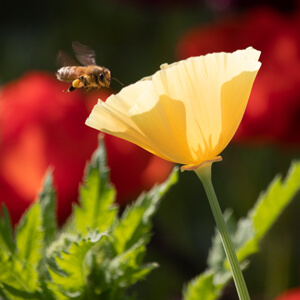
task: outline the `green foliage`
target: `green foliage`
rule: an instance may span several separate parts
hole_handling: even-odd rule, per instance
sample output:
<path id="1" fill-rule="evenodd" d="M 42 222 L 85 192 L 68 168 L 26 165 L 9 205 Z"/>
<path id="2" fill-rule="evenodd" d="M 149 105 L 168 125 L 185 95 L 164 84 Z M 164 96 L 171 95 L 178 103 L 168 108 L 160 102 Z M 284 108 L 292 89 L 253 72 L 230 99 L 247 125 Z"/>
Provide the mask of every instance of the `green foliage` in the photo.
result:
<path id="1" fill-rule="evenodd" d="M 221 290 L 221 287 L 216 286 L 213 282 L 214 275 L 214 271 L 207 271 L 202 274 L 189 283 L 189 284 L 186 290 L 184 290 L 184 299 L 195 300 L 203 299 L 208 300 L 212 300 L 217 299 Z"/>
<path id="2" fill-rule="evenodd" d="M 134 204 L 128 205 L 120 217 L 115 202 L 115 188 L 110 184 L 104 144 L 101 144 L 87 167 L 83 183 L 80 187 L 79 205 L 74 205 L 72 214 L 69 220 L 61 230 L 57 228 L 55 213 L 55 195 L 51 172 L 47 172 L 43 188 L 36 201 L 24 215 L 14 233 L 7 209 L 3 206 L 0 221 L 0 299 L 34 299 L 53 300 L 74 299 L 135 300 L 134 295 L 129 295 L 128 288 L 137 282 L 145 278 L 150 271 L 157 267 L 157 263 L 144 263 L 146 248 L 151 236 L 152 218 L 158 208 L 160 200 L 172 185 L 177 182 L 178 170 L 174 170 L 166 182 L 141 195 Z M 258 251 L 262 239 L 300 188 L 300 163 L 294 163 L 284 181 L 279 177 L 275 178 L 265 193 L 261 194 L 253 209 L 248 213 L 247 217 L 236 222 L 230 211 L 225 212 L 224 216 L 242 268 L 247 268 L 249 256 Z M 226 284 L 232 277 L 219 235 L 216 232 L 208 258 L 208 269 L 186 286 L 183 293 L 185 300 L 195 300 L 200 299 L 213 300 L 218 298 Z"/>
<path id="3" fill-rule="evenodd" d="M 84 182 L 80 188 L 80 205 L 74 206 L 73 212 L 66 226 L 59 231 L 57 227 L 55 215 L 55 195 L 52 179 L 51 172 L 47 173 L 42 191 L 37 200 L 24 215 L 18 225 L 14 235 L 7 209 L 3 207 L 0 222 L 0 299 L 103 299 L 111 300 L 115 299 L 130 300 L 135 297 L 128 295 L 126 288 L 143 279 L 153 269 L 158 266 L 154 263 L 143 263 L 147 244 L 150 237 L 151 219 L 158 207 L 160 199 L 177 180 L 177 169 L 173 172 L 165 183 L 140 196 L 136 202 L 126 208 L 122 215 L 118 218 L 118 209 L 115 203 L 115 190 L 109 181 L 109 171 L 106 164 L 105 146 L 101 144 L 94 155 L 85 175 Z"/>
<path id="4" fill-rule="evenodd" d="M 104 145 L 99 147 L 93 156 L 90 167 L 88 165 L 85 183 L 80 188 L 80 206 L 74 206 L 74 216 L 71 227 L 73 228 L 75 232 L 86 235 L 88 231 L 96 229 L 100 232 L 108 230 L 116 219 L 117 209 L 114 205 L 115 195 L 116 193 L 114 188 L 109 181 L 109 171 L 106 165 L 106 155 Z"/>
<path id="5" fill-rule="evenodd" d="M 231 213 L 227 211 L 224 215 L 225 220 L 239 260 L 243 269 L 249 264 L 248 257 L 259 250 L 259 244 L 265 235 L 278 218 L 284 209 L 291 201 L 300 188 L 300 162 L 294 162 L 291 166 L 284 182 L 279 175 L 272 181 L 266 192 L 262 193 L 252 210 L 250 210 L 246 218 L 242 219 L 236 224 Z M 232 277 L 223 247 L 217 231 L 208 257 L 208 269 L 202 274 L 189 283 L 184 289 L 183 293 L 185 300 L 207 299 L 211 300 L 216 299 L 220 296 L 222 290 L 226 284 Z"/>
<path id="6" fill-rule="evenodd" d="M 11 225 L 9 214 L 7 209 L 3 204 L 2 209 L 2 213 L 3 215 L 1 219 L 0 217 L 0 233 L 1 231 L 0 240 L 0 249 L 8 253 L 8 252 L 13 253 L 15 252 L 15 245 L 13 237 L 13 233 Z"/>

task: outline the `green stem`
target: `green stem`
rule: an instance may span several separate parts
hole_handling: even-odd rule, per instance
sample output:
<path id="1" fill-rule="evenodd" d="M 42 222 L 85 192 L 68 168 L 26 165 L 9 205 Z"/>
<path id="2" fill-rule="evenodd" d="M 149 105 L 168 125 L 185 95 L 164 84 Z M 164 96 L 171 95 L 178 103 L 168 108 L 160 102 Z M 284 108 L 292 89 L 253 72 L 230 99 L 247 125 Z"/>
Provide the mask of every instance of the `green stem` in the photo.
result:
<path id="1" fill-rule="evenodd" d="M 214 217 L 216 222 L 217 228 L 221 237 L 222 242 L 232 273 L 235 284 L 240 300 L 250 300 L 249 294 L 246 285 L 239 263 L 235 252 L 233 244 L 231 240 L 224 220 L 223 215 L 218 202 L 211 179 L 211 167 L 212 163 L 206 163 L 195 171 L 197 175 L 202 182 L 208 198 L 212 211 Z"/>

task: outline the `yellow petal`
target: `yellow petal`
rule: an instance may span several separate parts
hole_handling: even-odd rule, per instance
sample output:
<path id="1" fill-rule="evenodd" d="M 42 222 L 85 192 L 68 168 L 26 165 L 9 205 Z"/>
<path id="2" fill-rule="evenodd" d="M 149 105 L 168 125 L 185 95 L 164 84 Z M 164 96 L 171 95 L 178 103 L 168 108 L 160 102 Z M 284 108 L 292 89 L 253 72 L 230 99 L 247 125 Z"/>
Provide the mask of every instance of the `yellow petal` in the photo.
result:
<path id="1" fill-rule="evenodd" d="M 153 86 L 151 81 L 140 81 L 121 90 L 121 92 L 116 95 L 112 95 L 104 102 L 99 100 L 97 105 L 93 109 L 90 115 L 86 121 L 86 124 L 91 127 L 101 131 L 121 138 L 136 144 L 150 152 L 155 154 L 166 160 L 175 161 L 163 153 L 160 149 L 159 145 L 156 146 L 142 130 L 135 123 L 131 117 L 133 109 L 138 107 L 138 103 L 150 104 L 152 102 L 139 101 L 140 98 L 149 97 L 153 92 Z M 153 120 L 151 117 L 151 123 L 156 124 Z M 151 101 L 155 98 L 151 97 Z"/>
<path id="2" fill-rule="evenodd" d="M 152 77 L 155 88 L 159 94 L 166 94 L 173 99 L 179 99 L 183 102 L 186 109 L 186 117 L 187 139 L 190 149 L 200 158 L 209 160 L 221 152 L 231 139 L 239 124 L 245 109 L 253 82 L 260 65 L 257 61 L 260 53 L 252 48 L 247 48 L 249 49 L 237 51 L 233 53 L 216 53 L 198 57 L 194 57 L 169 66 L 158 72 Z"/>
<path id="3" fill-rule="evenodd" d="M 145 109 L 145 107 L 149 108 L 151 105 L 145 105 L 143 111 L 139 105 L 130 111 L 130 116 L 132 120 L 143 134 L 146 137 L 152 142 L 152 150 L 151 152 L 161 157 L 167 157 L 169 160 L 183 164 L 187 164 L 191 161 L 194 161 L 186 139 L 186 128 L 185 123 L 186 114 L 184 105 L 182 101 L 174 100 L 165 95 L 156 96 L 156 98 L 154 98 L 154 94 L 144 94 L 141 103 L 155 104 L 150 109 Z"/>
<path id="4" fill-rule="evenodd" d="M 233 136 L 242 118 L 249 96 L 254 79 L 260 67 L 258 60 L 260 52 L 251 48 L 231 53 L 216 53 L 198 57 L 194 57 L 169 65 L 165 64 L 161 66 L 161 70 L 153 75 L 123 89 L 119 94 L 109 97 L 105 103 L 101 101 L 96 105 L 86 123 L 90 126 L 132 142 L 165 159 L 187 165 L 189 169 L 206 161 L 214 160 L 226 146 Z"/>

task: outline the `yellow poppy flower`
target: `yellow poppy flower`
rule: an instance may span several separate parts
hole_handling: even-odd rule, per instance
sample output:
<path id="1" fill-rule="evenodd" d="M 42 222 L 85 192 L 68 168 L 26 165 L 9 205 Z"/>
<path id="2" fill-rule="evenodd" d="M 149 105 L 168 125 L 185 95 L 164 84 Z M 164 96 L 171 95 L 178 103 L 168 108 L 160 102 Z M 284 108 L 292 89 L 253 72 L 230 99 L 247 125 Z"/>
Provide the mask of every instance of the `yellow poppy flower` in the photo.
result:
<path id="1" fill-rule="evenodd" d="M 220 160 L 218 156 L 231 140 L 239 125 L 245 110 L 253 83 L 261 64 L 258 60 L 260 55 L 259 51 L 250 47 L 244 50 L 239 50 L 232 53 L 216 53 L 191 58 L 168 65 L 164 64 L 159 71 L 154 74 L 122 89 L 118 94 L 110 96 L 105 103 L 100 100 L 94 108 L 86 122 L 87 125 L 104 132 L 129 141 L 164 159 L 184 165 L 181 170 L 195 170 L 204 162 Z"/>

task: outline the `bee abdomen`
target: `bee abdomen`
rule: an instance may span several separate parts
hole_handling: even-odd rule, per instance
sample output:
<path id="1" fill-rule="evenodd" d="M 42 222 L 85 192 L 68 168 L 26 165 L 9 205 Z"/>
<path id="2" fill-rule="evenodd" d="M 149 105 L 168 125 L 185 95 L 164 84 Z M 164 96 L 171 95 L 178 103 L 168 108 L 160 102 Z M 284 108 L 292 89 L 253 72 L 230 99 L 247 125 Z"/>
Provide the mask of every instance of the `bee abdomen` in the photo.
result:
<path id="1" fill-rule="evenodd" d="M 57 79 L 61 81 L 72 81 L 76 79 L 77 79 L 76 71 L 78 67 L 76 66 L 66 66 L 68 67 L 63 67 L 58 70 L 57 69 L 56 75 Z"/>

